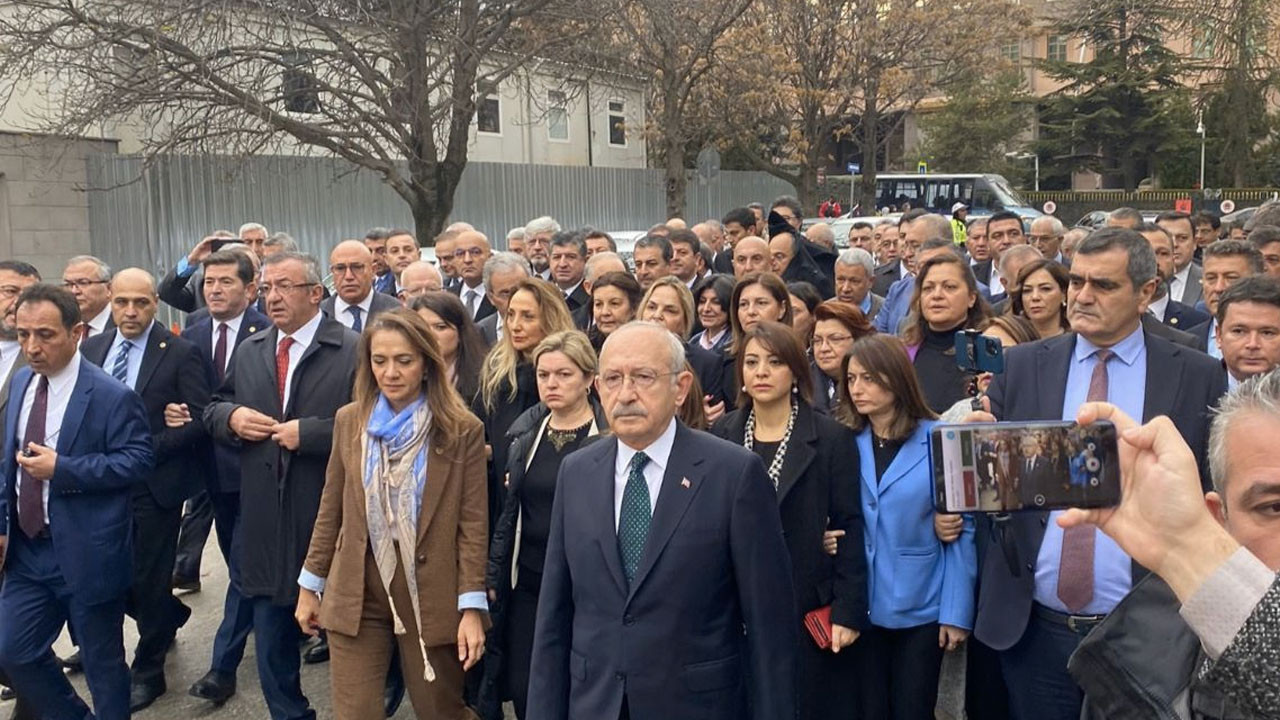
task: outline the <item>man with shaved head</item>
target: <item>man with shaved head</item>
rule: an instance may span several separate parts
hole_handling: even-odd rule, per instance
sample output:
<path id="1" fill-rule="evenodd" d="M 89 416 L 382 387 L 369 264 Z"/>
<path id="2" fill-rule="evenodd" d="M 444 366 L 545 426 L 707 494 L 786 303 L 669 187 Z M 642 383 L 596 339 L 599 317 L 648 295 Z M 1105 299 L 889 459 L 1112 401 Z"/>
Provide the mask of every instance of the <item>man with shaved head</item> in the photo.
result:
<path id="1" fill-rule="evenodd" d="M 335 294 L 324 301 L 321 306 L 322 312 L 356 332 L 361 332 L 370 319 L 383 311 L 400 307 L 395 298 L 374 291 L 374 255 L 361 241 L 348 240 L 340 243 L 331 251 L 329 260 Z"/>
<path id="2" fill-rule="evenodd" d="M 483 281 L 484 266 L 491 254 L 490 245 L 485 235 L 473 230 L 459 233 L 456 239 L 453 259 L 454 265 L 461 282 L 456 288 L 449 290 L 458 295 L 464 306 L 475 322 L 481 320 L 495 312 L 495 308 L 487 298 Z"/>
<path id="3" fill-rule="evenodd" d="M 203 424 L 189 421 L 178 427 L 167 427 L 164 410 L 168 404 L 185 405 L 193 417 L 199 417 L 210 400 L 211 384 L 205 362 L 195 344 L 172 334 L 155 319 L 159 301 L 153 277 L 143 269 L 129 268 L 119 271 L 112 280 L 111 309 L 115 327 L 82 343 L 83 358 L 99 366 L 140 396 L 149 420 L 155 467 L 147 476 L 138 478 L 132 493 L 133 578 L 124 608 L 137 622 L 139 637 L 131 671 L 130 706 L 133 713 L 147 706 L 166 691 L 164 668 L 165 653 L 192 612 L 170 592 L 183 503 L 205 486 L 204 464 L 193 461 L 195 450 L 207 441 Z"/>
<path id="4" fill-rule="evenodd" d="M 423 261 L 416 261 L 405 268 L 402 272 L 400 280 L 401 287 L 397 297 L 407 306 L 413 299 L 424 294 L 443 290 L 443 278 L 439 270 L 429 262 Z"/>
<path id="5" fill-rule="evenodd" d="M 734 277 L 739 280 L 749 274 L 769 271 L 771 266 L 771 258 L 769 245 L 761 238 L 754 236 L 747 236 L 738 240 L 734 246 L 733 263 Z"/>

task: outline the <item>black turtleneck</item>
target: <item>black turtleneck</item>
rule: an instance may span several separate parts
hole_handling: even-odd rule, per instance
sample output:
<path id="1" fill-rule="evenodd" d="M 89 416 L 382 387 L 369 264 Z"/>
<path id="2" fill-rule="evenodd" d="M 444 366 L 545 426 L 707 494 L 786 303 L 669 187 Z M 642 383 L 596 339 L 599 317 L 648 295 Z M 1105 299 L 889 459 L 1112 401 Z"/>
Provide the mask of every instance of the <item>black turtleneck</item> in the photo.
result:
<path id="1" fill-rule="evenodd" d="M 972 376 L 957 366 L 954 345 L 955 332 L 962 329 L 961 325 L 942 332 L 934 331 L 926 326 L 922 342 L 917 352 L 914 363 L 927 403 L 934 412 L 941 414 L 967 395 Z"/>

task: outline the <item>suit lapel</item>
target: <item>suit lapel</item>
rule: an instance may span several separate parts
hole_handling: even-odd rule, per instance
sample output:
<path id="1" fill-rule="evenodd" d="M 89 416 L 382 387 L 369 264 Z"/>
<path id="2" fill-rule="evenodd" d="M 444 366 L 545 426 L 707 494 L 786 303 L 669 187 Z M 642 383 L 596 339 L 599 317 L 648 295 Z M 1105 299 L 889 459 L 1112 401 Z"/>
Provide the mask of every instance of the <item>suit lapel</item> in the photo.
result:
<path id="1" fill-rule="evenodd" d="M 106 328 L 102 334 L 104 336 L 104 341 L 100 343 L 93 343 L 90 347 L 86 349 L 84 340 L 80 346 L 82 356 L 94 364 L 106 369 L 106 360 L 111 346 L 114 342 L 114 337 L 116 330 L 113 328 Z"/>
<path id="2" fill-rule="evenodd" d="M 82 362 L 73 391 L 68 401 L 55 450 L 60 454 L 68 454 L 71 446 L 75 439 L 83 419 L 88 410 L 94 383 L 87 367 Z"/>
<path id="3" fill-rule="evenodd" d="M 689 430 L 677 423 L 676 434 L 642 556 L 631 589 L 632 596 L 659 558 L 692 501 L 701 488 L 704 478 L 699 467 L 704 460 L 700 457 L 688 457 L 689 453 L 683 448 L 687 443 Z"/>
<path id="4" fill-rule="evenodd" d="M 155 372 L 169 346 L 170 332 L 155 322 L 148 336 L 147 345 L 144 351 L 134 389 L 137 394 L 141 395 Z"/>
<path id="5" fill-rule="evenodd" d="M 1184 365 L 1179 348 L 1172 343 L 1153 343 L 1146 337 L 1146 386 L 1144 390 L 1143 423 L 1157 416 L 1171 414 L 1177 394 L 1172 389 L 1180 387 Z"/>
<path id="6" fill-rule="evenodd" d="M 279 329 L 274 329 L 258 341 L 262 347 L 261 358 L 267 369 L 267 376 L 271 378 L 272 388 L 279 388 L 280 384 L 275 357 L 276 349 L 279 338 Z M 286 419 L 278 391 L 272 393 L 273 405 L 277 410 L 276 417 L 281 420 Z"/>
<path id="7" fill-rule="evenodd" d="M 444 449 L 438 446 L 433 449 L 428 448 L 429 455 L 426 464 L 426 485 L 423 492 L 422 505 L 420 509 L 418 523 L 418 545 L 424 541 L 431 521 L 440 504 L 441 499 L 453 465 L 452 453 L 445 453 Z"/>
<path id="8" fill-rule="evenodd" d="M 628 592 L 618 548 L 617 531 L 614 519 L 614 479 L 618 440 L 609 439 L 600 442 L 607 443 L 608 451 L 596 454 L 596 465 L 586 476 L 601 479 L 597 482 L 591 482 L 586 484 L 587 504 L 597 525 L 595 533 L 606 564 L 613 579 L 622 593 Z"/>
<path id="9" fill-rule="evenodd" d="M 1075 345 L 1075 337 L 1072 333 L 1068 342 L 1042 344 L 1038 349 L 1039 360 L 1037 364 L 1038 382 L 1041 392 L 1034 395 L 1043 403 L 1042 407 L 1036 408 L 1036 417 L 1057 418 L 1061 416 L 1063 404 L 1065 400 L 1066 382 Z"/>
<path id="10" fill-rule="evenodd" d="M 797 414 L 777 486 L 777 498 L 780 505 L 808 468 L 817 454 L 815 446 L 817 439 L 816 429 L 812 410 L 807 406 L 802 404 L 797 410 Z"/>
<path id="11" fill-rule="evenodd" d="M 899 451 L 887 468 L 879 482 L 880 493 L 887 491 L 889 487 L 905 476 L 909 475 L 912 469 L 928 457 L 928 435 L 922 424 L 908 437 Z M 873 460 L 873 471 L 871 475 L 872 482 L 874 482 L 874 458 Z"/>

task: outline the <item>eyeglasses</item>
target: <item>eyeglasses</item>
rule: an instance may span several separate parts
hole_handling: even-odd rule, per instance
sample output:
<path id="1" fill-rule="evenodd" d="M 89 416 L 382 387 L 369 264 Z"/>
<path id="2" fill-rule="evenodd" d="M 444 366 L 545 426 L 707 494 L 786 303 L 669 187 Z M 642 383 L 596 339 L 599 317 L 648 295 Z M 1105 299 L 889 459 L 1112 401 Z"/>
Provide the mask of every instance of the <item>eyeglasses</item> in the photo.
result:
<path id="1" fill-rule="evenodd" d="M 305 288 L 317 285 L 317 283 L 298 283 L 280 282 L 275 284 L 267 283 L 263 283 L 258 286 L 259 294 L 264 297 L 268 295 L 274 290 L 284 294 L 296 289 Z"/>
<path id="2" fill-rule="evenodd" d="M 80 279 L 78 280 L 64 280 L 62 284 L 65 288 L 73 290 L 77 288 L 83 290 L 88 288 L 93 285 L 102 284 L 107 284 L 110 280 L 100 280 Z"/>
<path id="3" fill-rule="evenodd" d="M 344 275 L 349 271 L 357 275 L 363 274 L 369 266 L 362 263 L 354 263 L 350 264 L 337 264 L 330 267 L 331 273 L 336 276 L 340 276 Z"/>
<path id="4" fill-rule="evenodd" d="M 658 372 L 643 369 L 634 371 L 630 374 L 614 371 L 605 373 L 601 377 L 601 382 L 608 390 L 615 391 L 621 389 L 628 378 L 635 389 L 646 390 L 652 388 L 660 377 L 670 376 L 677 373 L 671 372 Z"/>
<path id="5" fill-rule="evenodd" d="M 812 340 L 812 344 L 815 348 L 824 345 L 836 346 L 848 342 L 853 339 L 851 335 L 839 335 L 823 336 L 815 335 Z"/>

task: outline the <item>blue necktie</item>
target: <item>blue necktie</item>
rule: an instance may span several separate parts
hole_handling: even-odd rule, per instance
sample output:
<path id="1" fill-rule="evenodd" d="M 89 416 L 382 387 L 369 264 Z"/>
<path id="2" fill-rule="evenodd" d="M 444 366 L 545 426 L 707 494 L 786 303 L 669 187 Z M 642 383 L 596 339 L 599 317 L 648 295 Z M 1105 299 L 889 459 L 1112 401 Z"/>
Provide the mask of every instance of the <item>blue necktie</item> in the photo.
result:
<path id="1" fill-rule="evenodd" d="M 649 489 L 642 471 L 650 459 L 643 452 L 635 454 L 629 464 L 628 477 L 625 486 L 621 505 L 618 529 L 618 543 L 625 576 L 629 587 L 633 581 L 641 559 L 651 522 L 651 510 Z"/>
<path id="2" fill-rule="evenodd" d="M 117 354 L 112 371 L 113 376 L 118 380 L 127 385 L 128 365 L 128 356 L 132 346 L 131 342 L 126 340 L 121 345 Z"/>
<path id="3" fill-rule="evenodd" d="M 348 311 L 353 315 L 354 319 L 351 328 L 354 332 L 361 333 L 363 328 L 361 311 L 363 310 L 358 306 L 349 306 Z"/>

